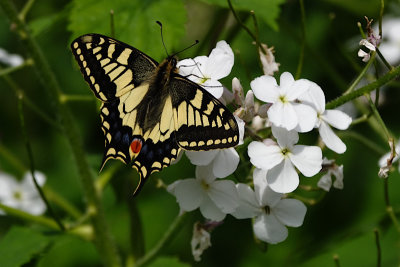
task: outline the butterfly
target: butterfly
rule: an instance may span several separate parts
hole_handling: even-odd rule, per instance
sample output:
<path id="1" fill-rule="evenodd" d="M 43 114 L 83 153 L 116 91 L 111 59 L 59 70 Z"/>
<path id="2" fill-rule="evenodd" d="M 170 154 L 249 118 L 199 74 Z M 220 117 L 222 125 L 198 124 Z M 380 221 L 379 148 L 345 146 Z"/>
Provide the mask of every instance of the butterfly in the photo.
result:
<path id="1" fill-rule="evenodd" d="M 74 56 L 86 81 L 97 98 L 102 101 L 100 113 L 105 140 L 105 149 L 101 169 L 109 159 L 117 159 L 134 168 L 138 171 L 140 179 L 135 194 L 141 188 L 146 180 L 152 173 L 157 172 L 170 165 L 182 149 L 195 151 L 228 148 L 237 145 L 239 140 L 239 134 L 237 122 L 231 112 L 217 99 L 199 85 L 178 74 L 177 61 L 176 56 L 169 56 L 159 64 L 153 59 L 137 49 L 115 39 L 98 34 L 87 34 L 79 37 L 71 43 L 71 49 Z"/>

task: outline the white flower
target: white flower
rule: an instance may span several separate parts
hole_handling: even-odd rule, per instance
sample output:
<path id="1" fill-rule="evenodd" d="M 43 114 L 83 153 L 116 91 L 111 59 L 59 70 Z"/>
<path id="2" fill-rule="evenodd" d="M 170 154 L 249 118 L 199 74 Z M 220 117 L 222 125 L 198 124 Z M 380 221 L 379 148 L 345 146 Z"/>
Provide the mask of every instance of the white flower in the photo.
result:
<path id="1" fill-rule="evenodd" d="M 392 164 L 399 160 L 400 146 L 400 141 L 398 141 L 398 142 L 395 146 L 394 151 L 396 154 L 395 156 L 390 152 L 387 153 L 380 158 L 378 164 L 380 168 L 379 175 L 379 177 L 383 178 L 387 178 Z M 399 166 L 399 172 L 400 170 L 400 164 Z M 394 145 L 390 145 L 391 147 Z M 393 147 L 392 150 L 393 152 Z"/>
<path id="2" fill-rule="evenodd" d="M 212 173 L 212 169 L 208 166 L 196 166 L 196 178 L 185 179 L 177 181 L 167 187 L 167 190 L 176 197 L 181 210 L 186 211 L 191 211 L 199 208 L 203 216 L 208 219 L 215 221 L 220 221 L 224 219 L 227 213 L 230 213 L 234 211 L 238 205 L 238 198 L 237 191 L 233 182 L 229 180 L 216 180 L 216 177 Z"/>
<path id="3" fill-rule="evenodd" d="M 281 193 L 286 193 L 294 191 L 299 186 L 299 177 L 294 167 L 295 166 L 305 176 L 310 177 L 316 174 L 321 170 L 322 158 L 322 152 L 320 148 L 316 146 L 295 145 L 299 139 L 297 132 L 293 131 L 286 131 L 285 129 L 272 126 L 272 133 L 277 140 L 277 144 L 266 144 L 256 141 L 251 142 L 248 147 L 248 153 L 251 163 L 258 168 L 266 170 L 269 170 L 266 178 L 270 188 L 276 192 Z"/>
<path id="4" fill-rule="evenodd" d="M 16 54 L 10 54 L 5 50 L 2 48 L 0 48 L 0 62 L 10 66 L 11 67 L 15 67 L 19 66 L 23 64 L 24 60 L 20 55 Z"/>
<path id="5" fill-rule="evenodd" d="M 212 169 L 213 175 L 219 178 L 223 178 L 228 176 L 233 173 L 236 169 L 238 165 L 240 160 L 239 155 L 233 147 L 230 148 L 210 150 L 206 151 L 185 151 L 187 157 L 188 157 L 192 164 L 199 166 L 204 166 L 208 165 Z M 239 133 L 239 141 L 238 145 L 243 144 L 244 130 L 245 122 L 236 116 L 235 117 L 238 125 Z"/>
<path id="6" fill-rule="evenodd" d="M 194 258 L 195 261 L 200 261 L 201 259 L 200 257 L 204 251 L 205 250 L 212 245 L 210 240 L 211 238 L 210 232 L 214 230 L 217 226 L 218 226 L 223 223 L 222 222 L 218 222 L 208 221 L 204 223 L 197 222 L 194 224 L 193 231 L 193 235 L 191 241 L 192 254 Z"/>
<path id="7" fill-rule="evenodd" d="M 292 75 L 285 71 L 280 77 L 280 85 L 278 86 L 275 78 L 268 76 L 262 76 L 255 79 L 251 82 L 251 87 L 256 97 L 261 100 L 268 103 L 272 103 L 272 106 L 268 110 L 268 116 L 269 120 L 273 125 L 291 130 L 294 129 L 299 132 L 306 132 L 312 130 L 317 120 L 316 111 L 309 106 L 302 103 L 298 103 L 297 98 L 308 90 L 310 86 L 310 81 L 303 79 L 295 81 Z"/>
<path id="8" fill-rule="evenodd" d="M 361 57 L 363 62 L 368 62 L 370 58 L 370 55 L 371 51 L 375 51 L 376 49 L 374 45 L 367 40 L 366 39 L 362 39 L 359 43 L 360 46 L 364 46 L 369 50 L 368 53 L 361 49 L 359 49 L 358 54 L 359 57 Z"/>
<path id="9" fill-rule="evenodd" d="M 240 159 L 238 154 L 234 148 L 228 148 L 226 149 L 220 149 L 205 151 L 185 151 L 187 157 L 188 157 L 192 164 L 199 166 L 204 166 L 208 165 L 210 169 L 211 168 L 213 175 L 219 178 L 223 178 L 228 176 L 233 173 L 236 169 L 239 163 Z"/>
<path id="10" fill-rule="evenodd" d="M 321 177 L 318 183 L 317 182 L 317 186 L 323 189 L 328 192 L 330 189 L 332 185 L 332 176 L 336 177 L 335 178 L 335 182 L 333 184 L 334 187 L 338 189 L 343 189 L 344 185 L 343 184 L 343 165 L 337 166 L 339 165 L 336 165 L 334 160 L 329 160 L 325 157 L 323 160 L 324 169 L 327 168 L 327 173 Z"/>
<path id="11" fill-rule="evenodd" d="M 200 255 L 201 256 L 204 250 L 211 246 L 210 235 L 210 233 L 203 228 L 200 223 L 199 224 L 198 222 L 194 224 L 193 231 L 193 235 L 191 241 L 192 254 L 193 256 L 195 261 L 200 261 L 201 259 Z"/>
<path id="12" fill-rule="evenodd" d="M 272 75 L 279 70 L 279 66 L 280 64 L 275 62 L 274 49 L 274 47 L 267 48 L 269 47 L 265 44 L 261 44 L 264 49 L 266 52 L 266 54 L 263 53 L 262 49 L 259 49 L 259 54 L 260 58 L 263 68 L 264 75 Z"/>
<path id="13" fill-rule="evenodd" d="M 0 201 L 3 205 L 7 206 L 24 211 L 33 215 L 40 215 L 44 213 L 46 209 L 46 206 L 35 186 L 32 179 L 31 173 L 26 172 L 22 181 L 18 181 L 13 177 L 5 173 L 0 173 Z M 35 172 L 35 177 L 39 185 L 43 186 L 47 178 L 43 174 L 39 172 Z M 0 209 L 0 215 L 5 213 Z"/>
<path id="14" fill-rule="evenodd" d="M 311 106 L 317 111 L 317 115 L 318 119 L 316 125 L 318 127 L 321 138 L 328 148 L 340 154 L 346 152 L 346 146 L 340 139 L 332 130 L 329 125 L 331 125 L 337 129 L 344 130 L 348 128 L 352 121 L 351 117 L 342 111 L 338 110 L 325 110 L 325 98 L 324 94 L 322 90 L 316 83 L 310 82 L 310 86 L 308 91 L 299 97 L 299 99 L 302 103 L 307 104 Z"/>
<path id="15" fill-rule="evenodd" d="M 239 219 L 254 218 L 253 225 L 253 230 L 256 237 L 262 241 L 274 244 L 284 241 L 288 235 L 288 231 L 286 226 L 297 227 L 302 225 L 307 209 L 303 203 L 295 199 L 283 199 L 283 194 L 277 193 L 270 189 L 265 179 L 267 172 L 266 170 L 256 169 L 254 171 L 254 191 L 247 185 L 240 183 L 236 185 L 240 199 L 239 206 L 232 214 L 235 217 Z"/>
<path id="16" fill-rule="evenodd" d="M 198 84 L 202 86 L 211 93 L 214 97 L 219 98 L 222 96 L 223 90 L 222 84 L 217 80 L 219 80 L 229 75 L 234 63 L 234 55 L 232 50 L 228 44 L 224 41 L 219 41 L 216 46 L 211 52 L 209 56 L 199 56 L 193 59 L 185 59 L 178 62 L 177 66 L 179 69 L 179 73 Z"/>

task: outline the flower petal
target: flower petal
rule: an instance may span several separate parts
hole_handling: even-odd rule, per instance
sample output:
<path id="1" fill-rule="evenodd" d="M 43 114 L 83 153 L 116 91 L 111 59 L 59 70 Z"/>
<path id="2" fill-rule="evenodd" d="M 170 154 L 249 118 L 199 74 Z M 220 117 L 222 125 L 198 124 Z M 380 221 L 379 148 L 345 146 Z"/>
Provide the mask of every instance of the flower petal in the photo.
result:
<path id="1" fill-rule="evenodd" d="M 214 202 L 210 199 L 208 195 L 206 195 L 203 200 L 200 206 L 200 210 L 203 216 L 208 219 L 214 221 L 220 221 L 224 219 L 226 215 L 226 214 L 219 209 Z"/>
<path id="2" fill-rule="evenodd" d="M 325 96 L 323 91 L 320 86 L 313 82 L 310 82 L 310 85 L 309 90 L 304 93 L 297 98 L 302 102 L 302 103 L 310 106 L 314 108 L 318 113 L 322 114 L 325 110 Z"/>
<path id="3" fill-rule="evenodd" d="M 319 133 L 321 137 L 322 140 L 328 148 L 340 154 L 344 153 L 346 150 L 346 146 L 342 141 L 333 131 L 326 122 L 322 121 L 319 127 Z"/>
<path id="4" fill-rule="evenodd" d="M 268 243 L 275 244 L 284 241 L 288 235 L 288 231 L 286 227 L 281 223 L 277 219 L 274 215 L 267 215 L 265 213 L 255 218 L 253 225 L 253 230 L 256 237 L 261 240 Z"/>
<path id="5" fill-rule="evenodd" d="M 204 166 L 209 165 L 211 162 L 216 156 L 218 152 L 218 150 L 211 150 L 207 151 L 185 151 L 186 155 L 189 159 L 190 161 L 193 165 Z"/>
<path id="6" fill-rule="evenodd" d="M 282 198 L 282 194 L 278 193 L 277 193 L 270 188 L 267 181 L 267 175 L 268 171 L 256 168 L 253 173 L 253 180 L 256 199 L 260 206 L 268 206 L 272 207 L 276 205 L 280 200 Z"/>
<path id="7" fill-rule="evenodd" d="M 273 136 L 276 138 L 278 143 L 281 148 L 291 148 L 295 144 L 298 142 L 299 136 L 297 132 L 293 130 L 292 131 L 288 131 L 287 129 L 280 127 L 272 126 L 271 128 Z"/>
<path id="8" fill-rule="evenodd" d="M 308 91 L 310 87 L 313 82 L 310 81 L 305 79 L 299 79 L 301 80 L 294 81 L 290 86 L 286 88 L 286 98 L 290 101 L 294 101 L 300 97 L 303 94 Z"/>
<path id="9" fill-rule="evenodd" d="M 181 181 L 175 185 L 174 193 L 177 199 L 177 201 L 181 209 L 187 211 L 191 211 L 199 207 L 203 200 L 206 195 L 202 188 L 201 183 L 197 180 L 192 178 L 190 179 L 181 180 Z"/>
<path id="10" fill-rule="evenodd" d="M 238 206 L 239 199 L 237 191 L 235 185 L 232 181 L 228 180 L 220 180 L 212 183 L 208 191 L 208 195 L 210 198 L 222 212 L 226 213 L 230 213 L 234 211 Z"/>
<path id="11" fill-rule="evenodd" d="M 342 189 L 344 188 L 343 179 L 343 165 L 341 165 L 334 169 L 332 173 L 335 177 L 335 182 L 334 180 L 333 186 L 338 189 Z"/>
<path id="12" fill-rule="evenodd" d="M 352 118 L 342 111 L 338 110 L 326 110 L 323 115 L 323 120 L 330 124 L 332 126 L 338 129 L 343 130 L 347 129 L 351 123 L 352 122 Z"/>
<path id="13" fill-rule="evenodd" d="M 231 213 L 231 215 L 238 219 L 252 218 L 260 214 L 262 211 L 256 198 L 256 196 L 254 192 L 251 188 L 251 187 L 245 184 L 239 183 L 236 186 L 239 198 L 238 206 L 235 211 Z"/>
<path id="14" fill-rule="evenodd" d="M 265 102 L 271 103 L 275 103 L 277 100 L 279 96 L 279 91 L 277 88 L 277 84 L 276 80 L 272 76 L 268 76 L 264 75 L 264 76 L 259 77 L 251 81 L 250 85 L 256 98 Z"/>
<path id="15" fill-rule="evenodd" d="M 296 145 L 292 150 L 292 154 L 290 155 L 290 159 L 299 171 L 305 176 L 310 177 L 316 174 L 321 170 L 322 166 L 322 152 L 320 148 L 316 146 L 312 146 Z"/>
<path id="16" fill-rule="evenodd" d="M 297 131 L 302 133 L 311 131 L 316 125 L 317 121 L 317 113 L 315 109 L 310 106 L 306 105 L 307 104 L 294 103 L 293 106 L 298 118 L 298 124 L 295 129 Z"/>
<path id="17" fill-rule="evenodd" d="M 218 99 L 222 97 L 224 89 L 223 90 L 223 85 L 217 80 L 211 79 L 207 79 L 206 81 L 198 83 L 200 85 L 207 91 L 211 94 L 216 98 Z"/>
<path id="18" fill-rule="evenodd" d="M 196 180 L 202 183 L 210 184 L 214 182 L 216 178 L 210 165 L 206 165 L 208 166 L 196 166 L 195 172 Z"/>
<path id="19" fill-rule="evenodd" d="M 272 123 L 276 126 L 285 128 L 288 130 L 292 130 L 297 126 L 298 122 L 298 118 L 295 110 L 292 104 L 287 102 L 285 103 L 278 101 L 273 104 L 268 110 L 267 114 L 270 121 Z"/>
<path id="20" fill-rule="evenodd" d="M 254 141 L 249 144 L 248 149 L 248 154 L 250 158 L 251 163 L 258 168 L 265 169 L 270 169 L 278 164 L 283 160 L 283 156 L 281 152 L 281 148 L 279 146 L 275 145 L 267 146 L 261 142 L 257 141 Z"/>
<path id="21" fill-rule="evenodd" d="M 289 159 L 285 159 L 285 160 L 267 172 L 267 181 L 270 188 L 274 191 L 278 193 L 288 193 L 294 191 L 298 187 L 299 183 L 299 178 L 297 173 L 295 169 Z"/>
<path id="22" fill-rule="evenodd" d="M 280 87 L 282 91 L 282 92 L 287 93 L 288 88 L 290 91 L 290 87 L 294 84 L 295 81 L 292 74 L 288 72 L 283 72 L 280 77 Z"/>
<path id="23" fill-rule="evenodd" d="M 219 150 L 217 154 L 213 163 L 213 172 L 216 177 L 221 178 L 227 177 L 235 171 L 239 163 L 240 159 L 238 154 L 235 149 L 232 147 L 231 148 Z"/>
<path id="24" fill-rule="evenodd" d="M 12 176 L 8 174 L 0 172 L 0 201 L 3 201 L 7 199 L 13 198 L 13 193 L 15 189 L 19 187 L 19 185 L 15 178 Z"/>
<path id="25" fill-rule="evenodd" d="M 225 77 L 229 75 L 234 64 L 234 56 L 233 52 L 231 48 L 226 41 L 219 41 L 216 46 L 211 52 L 209 56 L 209 60 L 207 62 L 205 66 L 205 72 L 211 76 L 208 78 L 211 78 L 214 80 L 218 80 Z"/>
<path id="26" fill-rule="evenodd" d="M 317 184 L 317 186 L 321 188 L 327 192 L 329 192 L 332 185 L 332 181 L 331 174 L 329 171 L 321 177 Z"/>
<path id="27" fill-rule="evenodd" d="M 284 225 L 294 227 L 298 227 L 302 225 L 304 220 L 305 215 L 307 210 L 306 206 L 300 201 L 296 199 L 282 199 L 273 209 L 272 211 L 279 221 L 281 221 Z"/>

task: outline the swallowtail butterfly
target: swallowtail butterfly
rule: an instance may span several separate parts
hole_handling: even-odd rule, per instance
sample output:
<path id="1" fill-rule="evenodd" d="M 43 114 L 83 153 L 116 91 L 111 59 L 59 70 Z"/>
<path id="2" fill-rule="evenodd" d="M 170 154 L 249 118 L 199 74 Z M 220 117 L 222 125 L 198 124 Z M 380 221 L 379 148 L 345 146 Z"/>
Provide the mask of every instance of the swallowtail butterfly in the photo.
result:
<path id="1" fill-rule="evenodd" d="M 105 137 L 105 151 L 102 163 L 102 168 L 109 159 L 118 159 L 135 168 L 140 176 L 139 184 L 135 192 L 141 187 L 150 174 L 170 165 L 181 149 L 194 151 L 226 148 L 238 145 L 239 137 L 237 122 L 231 112 L 217 99 L 197 84 L 178 74 L 176 56 L 170 56 L 159 64 L 153 59 L 137 49 L 115 39 L 98 34 L 86 34 L 74 40 L 71 45 L 72 51 L 79 65 L 84 78 L 97 98 L 102 101 L 100 114 L 102 122 L 102 127 Z"/>

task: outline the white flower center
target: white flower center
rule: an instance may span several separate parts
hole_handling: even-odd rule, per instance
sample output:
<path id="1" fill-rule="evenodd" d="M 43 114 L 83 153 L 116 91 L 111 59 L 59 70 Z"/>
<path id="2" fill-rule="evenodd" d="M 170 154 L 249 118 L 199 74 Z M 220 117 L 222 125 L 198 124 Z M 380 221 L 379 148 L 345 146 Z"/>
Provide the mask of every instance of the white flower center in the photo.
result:
<path id="1" fill-rule="evenodd" d="M 291 152 L 289 148 L 282 148 L 281 150 L 281 154 L 282 154 L 284 158 L 288 158 Z"/>
<path id="2" fill-rule="evenodd" d="M 19 201 L 21 201 L 23 197 L 23 193 L 20 191 L 14 191 L 13 194 L 13 198 Z"/>
<path id="3" fill-rule="evenodd" d="M 280 101 L 284 104 L 289 102 L 286 97 L 286 95 L 281 95 L 278 97 L 279 101 Z"/>
<path id="4" fill-rule="evenodd" d="M 263 210 L 268 216 L 270 214 L 271 210 L 272 209 L 268 206 L 264 206 L 263 209 Z"/>
<path id="5" fill-rule="evenodd" d="M 206 181 L 202 180 L 201 183 L 202 188 L 206 191 L 208 191 L 210 187 L 210 186 Z"/>

